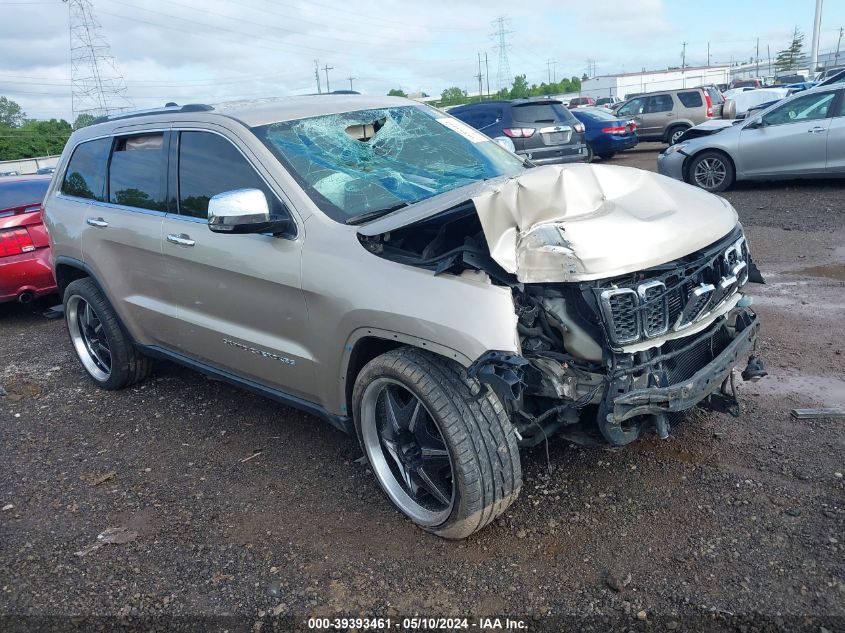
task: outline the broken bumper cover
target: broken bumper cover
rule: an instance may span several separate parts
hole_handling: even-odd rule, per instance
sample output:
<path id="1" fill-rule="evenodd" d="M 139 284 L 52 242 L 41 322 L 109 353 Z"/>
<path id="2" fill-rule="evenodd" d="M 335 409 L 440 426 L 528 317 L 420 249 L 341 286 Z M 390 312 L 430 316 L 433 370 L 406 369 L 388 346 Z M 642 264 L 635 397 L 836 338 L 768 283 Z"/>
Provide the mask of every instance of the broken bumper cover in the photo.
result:
<path id="1" fill-rule="evenodd" d="M 652 387 L 634 390 L 628 392 L 615 398 L 608 418 L 609 422 L 617 424 L 639 415 L 661 414 L 682 411 L 693 407 L 721 386 L 741 357 L 752 352 L 759 330 L 759 321 L 755 316 L 751 323 L 740 332 L 735 337 L 718 356 L 688 379 L 676 384 L 665 387 Z"/>

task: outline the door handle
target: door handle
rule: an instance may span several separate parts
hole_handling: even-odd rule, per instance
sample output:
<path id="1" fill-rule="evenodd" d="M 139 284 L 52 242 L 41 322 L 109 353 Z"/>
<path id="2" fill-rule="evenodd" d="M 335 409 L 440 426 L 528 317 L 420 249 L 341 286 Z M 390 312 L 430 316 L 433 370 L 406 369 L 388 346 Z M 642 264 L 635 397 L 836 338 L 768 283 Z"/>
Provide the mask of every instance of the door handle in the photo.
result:
<path id="1" fill-rule="evenodd" d="M 102 217 L 97 218 L 87 218 L 86 221 L 87 224 L 93 227 L 102 228 L 108 227 L 108 222 L 104 221 Z"/>
<path id="2" fill-rule="evenodd" d="M 191 239 L 189 235 L 183 234 L 168 234 L 166 239 L 169 242 L 182 246 L 190 247 L 195 245 L 195 241 Z"/>
<path id="3" fill-rule="evenodd" d="M 826 128 L 817 126 L 808 130 L 808 133 L 818 133 L 826 131 Z"/>

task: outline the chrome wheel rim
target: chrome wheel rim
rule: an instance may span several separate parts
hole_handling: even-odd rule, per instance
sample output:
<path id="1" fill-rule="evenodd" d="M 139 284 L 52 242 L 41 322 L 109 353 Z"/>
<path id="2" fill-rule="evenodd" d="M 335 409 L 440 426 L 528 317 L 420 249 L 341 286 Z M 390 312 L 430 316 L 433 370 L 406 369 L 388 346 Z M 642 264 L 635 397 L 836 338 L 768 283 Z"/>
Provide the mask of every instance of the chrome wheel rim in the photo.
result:
<path id="1" fill-rule="evenodd" d="M 454 479 L 451 457 L 435 420 L 421 400 L 402 384 L 389 378 L 381 378 L 372 382 L 364 392 L 361 405 L 361 428 L 363 444 L 369 461 L 380 484 L 392 501 L 413 520 L 422 526 L 436 526 L 445 522 L 451 513 L 455 499 Z"/>
<path id="2" fill-rule="evenodd" d="M 83 365 L 92 377 L 101 382 L 107 381 L 111 374 L 112 360 L 111 353 L 106 334 L 100 319 L 96 312 L 89 303 L 79 296 L 75 295 L 69 299 L 66 308 L 66 318 L 71 340 L 78 356 Z"/>
<path id="3" fill-rule="evenodd" d="M 671 136 L 670 141 L 670 145 L 672 145 L 676 144 L 682 135 L 684 134 L 685 130 L 676 130 Z"/>
<path id="4" fill-rule="evenodd" d="M 696 164 L 694 172 L 694 179 L 696 184 L 701 187 L 707 189 L 712 189 L 722 184 L 726 178 L 727 170 L 723 161 L 717 158 L 705 158 Z"/>

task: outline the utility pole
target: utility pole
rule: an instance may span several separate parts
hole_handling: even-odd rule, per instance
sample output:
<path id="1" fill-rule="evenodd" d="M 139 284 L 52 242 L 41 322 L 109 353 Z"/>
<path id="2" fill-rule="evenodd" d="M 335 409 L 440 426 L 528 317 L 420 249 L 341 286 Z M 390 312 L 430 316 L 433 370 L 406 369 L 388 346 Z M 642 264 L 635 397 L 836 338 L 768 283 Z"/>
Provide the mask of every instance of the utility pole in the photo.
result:
<path id="1" fill-rule="evenodd" d="M 839 34 L 835 56 L 834 61 L 834 65 L 838 63 L 840 51 L 840 47 L 843 35 L 843 27 L 840 27 Z"/>
<path id="2" fill-rule="evenodd" d="M 707 66 L 709 67 L 711 62 L 710 47 L 710 42 L 708 42 L 707 45 Z"/>
<path id="3" fill-rule="evenodd" d="M 548 81 L 550 85 L 552 82 L 552 66 L 556 64 L 556 61 L 549 59 L 547 59 Z"/>
<path id="4" fill-rule="evenodd" d="M 767 49 L 768 69 L 768 75 L 770 78 L 772 74 L 771 63 L 770 44 L 767 44 Z"/>
<path id="5" fill-rule="evenodd" d="M 350 75 L 347 79 L 349 80 L 350 87 L 350 91 L 354 90 L 353 89 L 353 80 L 357 79 L 357 77 L 351 76 Z"/>
<path id="6" fill-rule="evenodd" d="M 816 0 L 815 15 L 812 41 L 810 67 L 811 79 L 815 75 L 818 64 L 818 59 L 819 37 L 821 18 L 823 0 Z"/>
<path id="7" fill-rule="evenodd" d="M 315 63 L 314 72 L 318 90 L 318 94 L 322 93 L 321 87 L 321 83 L 319 75 L 319 60 L 314 58 L 314 65 Z"/>
<path id="8" fill-rule="evenodd" d="M 480 52 L 477 54 L 478 58 L 478 73 L 476 77 L 478 81 L 478 90 L 479 98 L 483 97 L 483 85 L 482 81 L 481 62 L 481 57 Z"/>
<path id="9" fill-rule="evenodd" d="M 759 37 L 757 37 L 756 44 L 756 76 L 759 77 Z"/>
<path id="10" fill-rule="evenodd" d="M 326 77 L 327 93 L 331 92 L 329 80 L 328 71 L 333 69 L 333 67 L 330 67 L 326 64 L 323 69 L 325 72 Z"/>
<path id="11" fill-rule="evenodd" d="M 686 41 L 683 42 L 682 57 L 682 70 L 685 69 L 685 53 L 687 45 Z"/>
<path id="12" fill-rule="evenodd" d="M 490 94 L 489 71 L 489 66 L 487 53 L 485 51 L 485 60 L 486 82 L 486 88 L 487 98 L 490 99 Z"/>

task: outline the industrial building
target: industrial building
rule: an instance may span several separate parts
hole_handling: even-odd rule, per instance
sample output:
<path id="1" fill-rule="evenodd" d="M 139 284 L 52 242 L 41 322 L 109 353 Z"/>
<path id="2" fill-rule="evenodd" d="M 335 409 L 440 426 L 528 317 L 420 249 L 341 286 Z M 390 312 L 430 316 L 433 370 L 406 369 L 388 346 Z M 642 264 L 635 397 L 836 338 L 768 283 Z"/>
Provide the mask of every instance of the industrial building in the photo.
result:
<path id="1" fill-rule="evenodd" d="M 678 89 L 731 82 L 731 65 L 712 66 L 689 67 L 660 71 L 646 71 L 593 77 L 582 81 L 581 96 L 598 97 L 615 97 L 623 99 L 628 95 L 665 90 Z"/>

